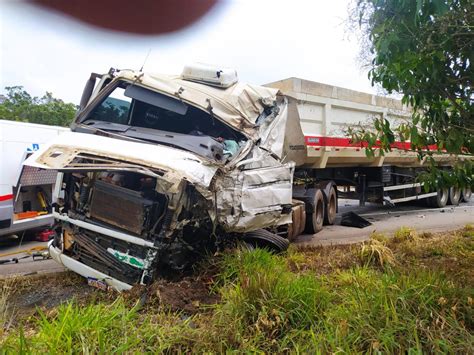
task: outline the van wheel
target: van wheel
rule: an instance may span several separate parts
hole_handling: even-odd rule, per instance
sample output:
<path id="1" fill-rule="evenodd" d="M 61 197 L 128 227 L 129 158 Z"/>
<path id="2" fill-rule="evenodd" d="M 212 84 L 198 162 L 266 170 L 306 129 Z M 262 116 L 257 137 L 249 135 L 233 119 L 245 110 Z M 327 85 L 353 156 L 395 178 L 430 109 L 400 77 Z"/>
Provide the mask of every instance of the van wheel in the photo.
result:
<path id="1" fill-rule="evenodd" d="M 449 204 L 454 205 L 458 205 L 460 201 L 461 195 L 461 189 L 453 186 L 449 190 Z"/>
<path id="2" fill-rule="evenodd" d="M 312 214 L 307 215 L 305 229 L 305 233 L 314 234 L 322 230 L 323 226 L 325 210 L 325 206 L 323 194 L 321 190 L 317 189 L 314 196 L 314 210 Z"/>
<path id="3" fill-rule="evenodd" d="M 448 201 L 449 193 L 447 188 L 438 188 L 437 193 L 437 195 L 432 197 L 429 199 L 429 203 L 431 207 L 440 208 L 445 207 Z"/>
<path id="4" fill-rule="evenodd" d="M 325 209 L 324 218 L 324 224 L 328 225 L 332 225 L 335 223 L 337 208 L 337 195 L 334 186 L 330 189 L 329 195 L 327 199 L 328 201 L 327 205 Z"/>
<path id="5" fill-rule="evenodd" d="M 466 187 L 461 190 L 461 200 L 464 202 L 469 202 L 469 199 L 470 201 L 472 195 L 472 191 L 470 187 Z"/>

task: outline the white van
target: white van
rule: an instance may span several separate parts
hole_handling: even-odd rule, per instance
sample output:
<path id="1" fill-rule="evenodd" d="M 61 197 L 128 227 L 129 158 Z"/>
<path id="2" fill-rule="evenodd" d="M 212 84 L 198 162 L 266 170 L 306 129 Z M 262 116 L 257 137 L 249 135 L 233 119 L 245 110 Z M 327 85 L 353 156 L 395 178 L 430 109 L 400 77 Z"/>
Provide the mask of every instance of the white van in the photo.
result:
<path id="1" fill-rule="evenodd" d="M 69 128 L 4 120 L 0 120 L 0 237 L 21 232 L 26 230 L 44 227 L 52 224 L 53 220 L 51 209 L 52 193 L 56 179 L 57 171 L 49 171 L 22 165 L 23 161 L 31 154 L 38 149 L 45 143 L 56 137 L 61 133 L 69 131 Z"/>

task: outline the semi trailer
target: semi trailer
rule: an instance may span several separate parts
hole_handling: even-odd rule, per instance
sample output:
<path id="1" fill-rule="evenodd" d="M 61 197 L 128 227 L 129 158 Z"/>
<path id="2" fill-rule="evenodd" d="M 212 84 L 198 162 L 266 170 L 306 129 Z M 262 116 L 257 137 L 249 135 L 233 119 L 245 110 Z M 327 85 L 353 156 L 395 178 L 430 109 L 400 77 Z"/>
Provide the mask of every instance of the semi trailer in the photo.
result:
<path id="1" fill-rule="evenodd" d="M 344 135 L 345 128 L 355 124 L 370 125 L 374 117 L 383 117 L 394 123 L 410 119 L 410 109 L 395 100 L 294 78 L 259 86 L 239 82 L 235 70 L 203 65 L 186 66 L 180 76 L 145 73 L 141 71 L 112 69 L 106 74 L 91 74 L 83 92 L 79 111 L 69 131 L 29 157 L 25 165 L 39 169 L 59 171 L 52 205 L 56 234 L 48 248 L 53 259 L 89 279 L 92 284 L 124 290 L 136 284 L 150 284 L 164 270 L 179 271 L 191 264 L 205 252 L 242 242 L 282 250 L 288 246 L 288 241 L 302 233 L 317 233 L 326 224 L 334 224 L 340 198 L 357 198 L 362 205 L 366 201 L 393 204 L 414 199 L 427 199 L 433 205 L 455 204 L 470 198 L 470 189 L 453 187 L 425 193 L 416 177 L 425 165 L 403 142 L 395 144 L 392 151 L 380 157 L 367 157 L 362 143 L 356 144 Z M 434 154 L 434 158 L 442 168 L 449 169 L 456 161 L 473 158 L 469 155 Z"/>

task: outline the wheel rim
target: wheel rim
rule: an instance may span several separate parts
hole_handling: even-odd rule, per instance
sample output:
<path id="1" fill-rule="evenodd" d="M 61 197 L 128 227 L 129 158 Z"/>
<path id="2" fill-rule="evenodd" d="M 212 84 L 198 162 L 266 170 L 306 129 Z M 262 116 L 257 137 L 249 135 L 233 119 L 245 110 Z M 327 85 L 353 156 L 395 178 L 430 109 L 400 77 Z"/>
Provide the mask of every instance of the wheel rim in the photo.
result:
<path id="1" fill-rule="evenodd" d="M 331 197 L 329 202 L 328 211 L 328 216 L 330 220 L 332 220 L 336 214 L 336 198 L 335 194 L 331 194 Z"/>
<path id="2" fill-rule="evenodd" d="M 449 193 L 447 188 L 443 188 L 443 189 L 438 190 L 438 196 L 440 203 L 441 207 L 442 206 L 446 205 L 448 198 L 448 193 Z"/>
<path id="3" fill-rule="evenodd" d="M 467 201 L 466 202 L 470 199 L 472 195 L 472 191 L 471 188 L 463 188 L 462 190 L 462 194 L 463 200 Z"/>
<path id="4" fill-rule="evenodd" d="M 323 205 L 323 201 L 319 200 L 317 201 L 315 214 L 316 224 L 317 226 L 321 225 L 323 222 L 324 214 Z"/>
<path id="5" fill-rule="evenodd" d="M 461 196 L 461 189 L 457 187 L 451 187 L 449 191 L 449 196 L 451 204 L 458 204 Z"/>

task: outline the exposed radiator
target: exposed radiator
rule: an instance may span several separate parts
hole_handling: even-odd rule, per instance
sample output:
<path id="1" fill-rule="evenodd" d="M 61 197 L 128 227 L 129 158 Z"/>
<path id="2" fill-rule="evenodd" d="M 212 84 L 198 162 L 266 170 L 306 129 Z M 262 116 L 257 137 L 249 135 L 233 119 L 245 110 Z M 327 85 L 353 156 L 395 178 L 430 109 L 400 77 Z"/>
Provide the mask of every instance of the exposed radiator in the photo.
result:
<path id="1" fill-rule="evenodd" d="M 143 198 L 139 192 L 114 185 L 101 181 L 96 181 L 93 190 L 90 207 L 90 212 L 91 218 L 104 222 L 128 231 L 137 235 L 141 235 L 151 226 L 152 220 L 158 204 L 154 201 Z"/>

